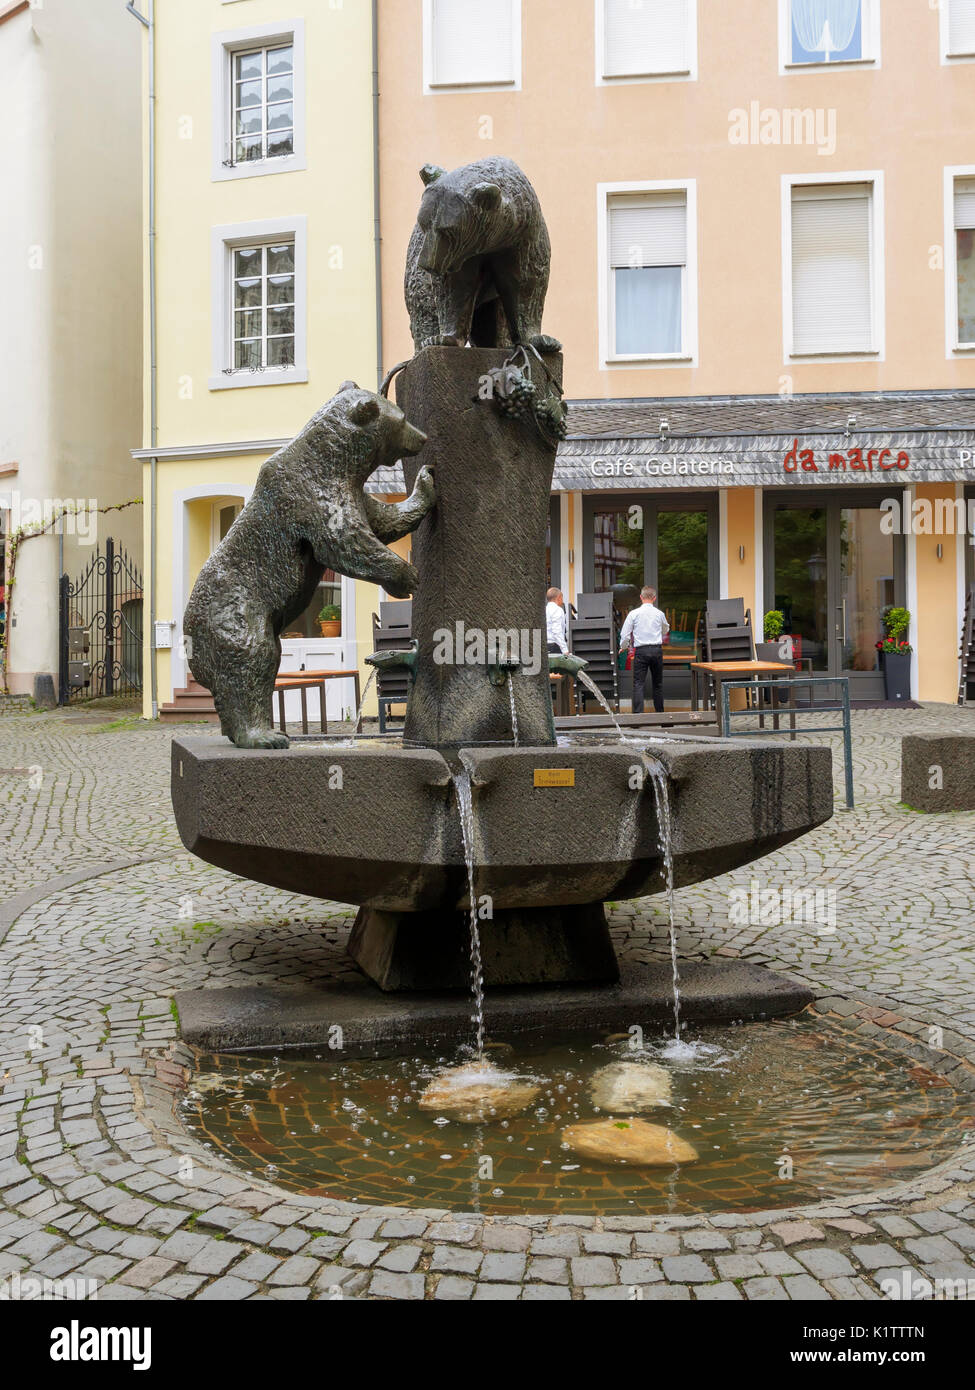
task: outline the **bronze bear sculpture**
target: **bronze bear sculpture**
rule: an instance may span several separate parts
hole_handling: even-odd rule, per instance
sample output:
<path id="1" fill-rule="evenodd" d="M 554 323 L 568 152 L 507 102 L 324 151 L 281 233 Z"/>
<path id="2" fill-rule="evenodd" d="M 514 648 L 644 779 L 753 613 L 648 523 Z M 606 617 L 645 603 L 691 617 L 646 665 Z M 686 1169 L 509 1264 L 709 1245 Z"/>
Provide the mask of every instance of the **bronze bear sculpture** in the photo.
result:
<path id="1" fill-rule="evenodd" d="M 542 354 L 557 352 L 562 344 L 542 334 L 542 318 L 550 271 L 551 245 L 539 200 L 529 180 L 513 160 L 494 156 L 449 172 L 429 164 L 420 173 L 426 187 L 408 250 L 405 291 L 415 349 L 433 346 L 505 347 L 529 344 Z"/>
<path id="2" fill-rule="evenodd" d="M 364 493 L 365 480 L 379 467 L 418 453 L 427 439 L 391 401 L 346 382 L 294 439 L 262 465 L 252 497 L 199 574 L 183 619 L 188 658 L 194 677 L 211 691 L 224 735 L 240 748 L 287 748 L 288 738 L 272 728 L 272 698 L 281 655 L 280 633 L 309 606 L 326 568 L 379 584 L 395 597 L 406 597 L 417 588 L 416 570 L 383 544 L 411 533 L 435 504 L 434 474 L 425 466 L 420 468 L 411 497 L 398 504 L 383 503 Z"/>

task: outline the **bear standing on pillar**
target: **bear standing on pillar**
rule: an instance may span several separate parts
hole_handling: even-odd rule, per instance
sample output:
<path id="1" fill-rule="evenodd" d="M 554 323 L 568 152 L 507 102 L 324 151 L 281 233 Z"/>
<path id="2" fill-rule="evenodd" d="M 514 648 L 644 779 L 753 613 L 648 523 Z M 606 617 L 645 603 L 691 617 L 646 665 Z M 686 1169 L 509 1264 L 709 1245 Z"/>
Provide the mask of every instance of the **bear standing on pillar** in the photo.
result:
<path id="1" fill-rule="evenodd" d="M 540 331 L 550 269 L 551 245 L 538 197 L 526 176 L 511 159 L 496 157 L 475 162 L 450 172 L 429 164 L 420 173 L 426 187 L 408 252 L 405 291 L 416 352 L 427 346 L 492 347 L 531 345 L 541 354 L 557 352 L 561 345 Z"/>
<path id="2" fill-rule="evenodd" d="M 436 502 L 432 471 L 421 467 L 411 497 L 398 504 L 381 503 L 364 493 L 365 482 L 377 468 L 418 453 L 427 439 L 392 402 L 347 382 L 294 439 L 262 466 L 251 499 L 199 574 L 183 619 L 193 677 L 211 691 L 224 735 L 241 748 L 287 748 L 288 737 L 273 730 L 272 697 L 281 655 L 280 633 L 309 606 L 326 568 L 381 585 L 390 595 L 409 596 L 417 585 L 417 572 L 384 544 L 412 532 Z"/>

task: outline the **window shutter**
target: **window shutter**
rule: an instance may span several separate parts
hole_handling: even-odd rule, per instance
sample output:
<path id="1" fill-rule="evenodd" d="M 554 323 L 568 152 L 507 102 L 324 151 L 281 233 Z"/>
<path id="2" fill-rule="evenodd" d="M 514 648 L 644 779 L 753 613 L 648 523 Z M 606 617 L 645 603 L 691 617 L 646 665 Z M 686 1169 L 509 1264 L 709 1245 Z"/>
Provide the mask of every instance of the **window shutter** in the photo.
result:
<path id="1" fill-rule="evenodd" d="M 633 198 L 625 197 L 614 200 L 610 205 L 609 250 L 611 269 L 627 267 L 682 266 L 686 264 L 687 228 L 686 195 L 682 192 L 666 192 Z"/>
<path id="2" fill-rule="evenodd" d="M 689 5 L 694 0 L 602 0 L 604 7 L 604 77 L 633 76 L 689 71 Z"/>
<path id="3" fill-rule="evenodd" d="M 517 78 L 514 69 L 514 0 L 432 0 L 432 85 L 447 86 L 512 83 Z"/>
<path id="4" fill-rule="evenodd" d="M 975 229 L 975 179 L 956 179 L 954 196 L 955 226 L 956 230 L 963 230 Z"/>
<path id="5" fill-rule="evenodd" d="M 975 54 L 975 0 L 949 0 L 949 32 L 948 53 L 955 55 L 968 55 Z"/>
<path id="6" fill-rule="evenodd" d="M 871 231 L 871 185 L 794 188 L 792 206 L 793 352 L 797 353 L 870 351 L 874 349 L 873 330 Z"/>

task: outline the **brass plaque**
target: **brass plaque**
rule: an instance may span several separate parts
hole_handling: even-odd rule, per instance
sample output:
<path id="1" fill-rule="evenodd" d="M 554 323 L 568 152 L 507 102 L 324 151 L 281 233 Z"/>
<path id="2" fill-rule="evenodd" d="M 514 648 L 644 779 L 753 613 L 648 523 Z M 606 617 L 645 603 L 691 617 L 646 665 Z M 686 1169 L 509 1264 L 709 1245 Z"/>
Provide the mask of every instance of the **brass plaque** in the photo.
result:
<path id="1" fill-rule="evenodd" d="M 575 769 L 569 768 L 564 769 L 554 768 L 535 768 L 534 773 L 534 787 L 575 787 Z"/>

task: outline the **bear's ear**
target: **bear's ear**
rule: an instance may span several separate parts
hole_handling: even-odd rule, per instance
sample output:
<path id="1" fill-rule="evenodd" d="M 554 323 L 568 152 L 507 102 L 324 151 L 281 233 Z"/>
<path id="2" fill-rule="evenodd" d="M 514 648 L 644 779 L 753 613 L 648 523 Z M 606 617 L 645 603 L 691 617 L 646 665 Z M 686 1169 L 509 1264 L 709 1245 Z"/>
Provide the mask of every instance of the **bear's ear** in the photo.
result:
<path id="1" fill-rule="evenodd" d="M 436 181 L 447 172 L 441 167 L 428 163 L 420 171 L 420 176 L 425 186 L 428 186 Z"/>
<path id="2" fill-rule="evenodd" d="M 480 183 L 473 188 L 471 197 L 478 207 L 485 211 L 492 211 L 498 208 L 502 199 L 501 189 L 498 185 L 491 183 Z"/>
<path id="3" fill-rule="evenodd" d="M 372 423 L 380 417 L 380 403 L 374 396 L 369 396 L 355 403 L 349 413 L 349 417 L 354 425 L 364 427 Z"/>
<path id="4" fill-rule="evenodd" d="M 359 389 L 357 383 L 351 380 L 347 380 L 341 384 L 339 391 L 340 393 L 345 391 L 354 389 L 355 390 Z"/>

